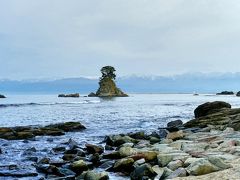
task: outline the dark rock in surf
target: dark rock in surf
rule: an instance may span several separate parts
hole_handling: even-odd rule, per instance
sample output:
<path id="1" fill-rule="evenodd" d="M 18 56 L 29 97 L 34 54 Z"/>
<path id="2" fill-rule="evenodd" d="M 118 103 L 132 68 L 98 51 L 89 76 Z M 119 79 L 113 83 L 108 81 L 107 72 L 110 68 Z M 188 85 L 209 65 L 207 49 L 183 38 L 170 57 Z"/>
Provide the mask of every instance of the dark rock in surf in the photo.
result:
<path id="1" fill-rule="evenodd" d="M 222 91 L 222 92 L 215 94 L 218 95 L 234 95 L 234 92 L 230 91 Z"/>
<path id="2" fill-rule="evenodd" d="M 58 97 L 65 97 L 63 98 L 71 97 L 76 98 L 80 97 L 80 94 L 78 93 L 74 93 L 76 94 L 59 94 Z"/>
<path id="3" fill-rule="evenodd" d="M 236 96 L 239 97 L 240 97 L 240 91 L 238 92 L 237 92 Z"/>
<path id="4" fill-rule="evenodd" d="M 0 98 L 6 98 L 6 96 L 0 94 Z"/>
<path id="5" fill-rule="evenodd" d="M 90 97 L 96 97 L 96 94 L 92 92 L 87 96 Z"/>

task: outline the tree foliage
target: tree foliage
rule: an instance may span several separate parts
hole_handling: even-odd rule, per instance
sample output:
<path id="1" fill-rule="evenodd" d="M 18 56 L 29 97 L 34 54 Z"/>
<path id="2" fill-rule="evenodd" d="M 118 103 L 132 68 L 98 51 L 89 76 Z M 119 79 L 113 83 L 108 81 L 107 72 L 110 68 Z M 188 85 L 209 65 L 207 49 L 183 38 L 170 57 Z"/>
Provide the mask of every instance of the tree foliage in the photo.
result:
<path id="1" fill-rule="evenodd" d="M 106 67 L 102 67 L 101 70 L 102 75 L 101 80 L 105 78 L 109 78 L 113 80 L 115 80 L 116 76 L 115 71 L 116 71 L 114 67 L 110 66 L 104 66 Z"/>

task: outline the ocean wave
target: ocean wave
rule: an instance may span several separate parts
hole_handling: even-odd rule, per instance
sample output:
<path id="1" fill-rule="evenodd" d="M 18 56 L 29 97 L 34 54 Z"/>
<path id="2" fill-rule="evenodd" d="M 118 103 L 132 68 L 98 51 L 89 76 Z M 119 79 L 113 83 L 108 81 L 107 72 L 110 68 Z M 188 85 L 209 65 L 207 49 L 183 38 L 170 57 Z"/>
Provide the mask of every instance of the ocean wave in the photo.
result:
<path id="1" fill-rule="evenodd" d="M 86 101 L 72 102 L 51 102 L 35 103 L 24 103 L 8 104 L 0 104 L 0 108 L 15 107 L 31 106 L 46 106 L 61 105 L 70 105 L 85 104 L 91 104 L 100 103 L 100 101 L 95 100 L 97 101 L 84 100 Z"/>

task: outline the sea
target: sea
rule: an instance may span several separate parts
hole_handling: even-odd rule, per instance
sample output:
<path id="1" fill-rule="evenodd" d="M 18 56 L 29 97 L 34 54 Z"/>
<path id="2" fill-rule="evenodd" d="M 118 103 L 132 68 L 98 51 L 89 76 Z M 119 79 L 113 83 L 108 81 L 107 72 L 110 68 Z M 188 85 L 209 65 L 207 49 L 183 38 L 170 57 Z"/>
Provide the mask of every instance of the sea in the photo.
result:
<path id="1" fill-rule="evenodd" d="M 93 143 L 98 144 L 103 141 L 104 137 L 107 135 L 141 131 L 148 133 L 155 131 L 160 127 L 165 127 L 169 121 L 180 120 L 186 122 L 194 118 L 194 109 L 199 105 L 206 102 L 217 101 L 224 101 L 230 103 L 233 108 L 240 107 L 240 97 L 232 96 L 219 96 L 212 94 L 201 94 L 197 95 L 189 94 L 130 94 L 130 97 L 114 98 L 109 98 L 87 97 L 83 95 L 79 98 L 59 98 L 55 95 L 10 95 L 5 99 L 0 99 L 0 127 L 9 127 L 31 125 L 44 125 L 72 121 L 81 122 L 87 129 L 80 132 L 70 132 L 63 136 L 53 137 L 37 137 L 36 140 L 27 142 L 22 140 L 15 141 L 7 141 L 0 138 L 0 146 L 3 152 L 0 156 L 0 166 L 12 164 L 16 164 L 27 170 L 34 170 L 31 162 L 27 160 L 24 151 L 32 147 L 37 149 L 35 156 L 42 157 L 49 156 L 51 149 L 64 142 L 66 142 L 71 138 L 84 147 L 84 143 Z M 110 175 L 111 179 L 125 179 L 114 175 Z M 53 155 L 52 158 L 61 158 Z M 30 179 L 35 179 L 31 177 Z"/>

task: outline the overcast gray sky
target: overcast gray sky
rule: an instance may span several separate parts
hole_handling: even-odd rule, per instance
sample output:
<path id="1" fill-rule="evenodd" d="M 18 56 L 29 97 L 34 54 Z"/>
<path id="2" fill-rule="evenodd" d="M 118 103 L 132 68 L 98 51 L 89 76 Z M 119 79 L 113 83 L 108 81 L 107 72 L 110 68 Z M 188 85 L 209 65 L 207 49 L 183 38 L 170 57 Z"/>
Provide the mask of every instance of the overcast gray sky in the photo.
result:
<path id="1" fill-rule="evenodd" d="M 29 78 L 95 76 L 99 75 L 100 66 L 111 65 L 116 67 L 118 74 L 122 76 L 134 74 L 145 75 L 170 75 L 191 72 L 240 72 L 240 5 L 239 0 L 0 0 L 0 78 L 22 79 Z"/>

